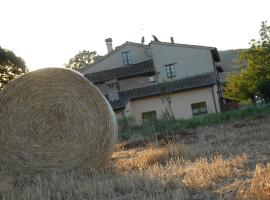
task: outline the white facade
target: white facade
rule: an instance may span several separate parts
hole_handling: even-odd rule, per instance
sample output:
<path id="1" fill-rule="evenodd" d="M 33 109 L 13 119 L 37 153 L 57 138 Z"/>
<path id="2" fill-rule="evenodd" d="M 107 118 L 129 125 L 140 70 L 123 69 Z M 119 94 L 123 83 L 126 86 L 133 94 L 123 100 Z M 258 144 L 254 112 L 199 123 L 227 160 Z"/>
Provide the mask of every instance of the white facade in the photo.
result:
<path id="1" fill-rule="evenodd" d="M 112 51 L 107 55 L 99 61 L 96 62 L 89 66 L 86 70 L 81 73 L 85 74 L 94 73 L 106 70 L 113 69 L 125 66 L 123 61 L 123 57 L 121 53 L 129 51 L 131 54 L 131 58 L 132 64 L 134 64 L 149 60 L 152 58 L 151 53 L 151 52 L 148 46 L 137 44 L 127 42 L 123 45 L 119 47 L 118 47 L 113 51 Z"/>
<path id="2" fill-rule="evenodd" d="M 97 62 L 92 64 L 84 71 L 81 73 L 86 74 L 100 72 L 106 70 L 113 69 L 125 66 L 123 60 L 122 52 L 130 51 L 132 64 L 134 64 L 153 59 L 153 61 L 156 73 L 156 78 L 158 82 L 170 81 L 205 73 L 214 72 L 214 65 L 211 50 L 214 49 L 210 47 L 206 47 L 187 45 L 175 44 L 158 42 L 154 42 L 150 43 L 149 47 L 145 45 L 135 44 L 137 43 L 126 42 L 126 43 L 107 54 L 104 58 Z M 169 78 L 167 76 L 166 69 L 166 65 L 170 65 L 168 64 L 173 64 L 175 69 L 175 77 Z"/>
<path id="3" fill-rule="evenodd" d="M 155 69 L 157 73 L 157 78 L 159 82 L 175 80 L 206 73 L 214 72 L 214 67 L 211 50 L 210 48 L 202 48 L 185 45 L 181 45 L 166 43 L 158 43 L 154 42 L 149 44 L 150 46 L 153 58 Z M 175 77 L 169 78 L 167 76 L 166 69 L 166 65 L 171 65 L 169 64 L 173 64 L 175 69 Z"/>
<path id="4" fill-rule="evenodd" d="M 213 97 L 216 88 L 209 87 L 205 87 L 207 88 L 196 89 L 188 91 L 172 93 L 170 96 L 172 101 L 171 106 L 173 113 L 176 118 L 188 118 L 192 116 L 192 110 L 191 105 L 195 103 L 206 102 L 207 113 L 212 113 L 221 112 L 217 101 L 216 103 Z M 155 97 L 150 97 L 131 101 L 131 110 L 136 121 L 139 125 L 142 121 L 142 113 L 148 112 L 155 111 L 158 119 L 160 118 L 165 111 L 169 109 L 165 102 L 163 103 L 160 96 L 153 96 Z"/>
<path id="5" fill-rule="evenodd" d="M 129 51 L 130 53 L 132 64 L 140 63 L 149 60 L 153 60 L 155 75 L 155 82 L 149 82 L 149 77 L 140 75 L 119 80 L 120 90 L 127 90 L 144 87 L 164 82 L 168 82 L 213 72 L 216 73 L 214 59 L 213 50 L 216 49 L 212 47 L 208 47 L 189 45 L 159 42 L 151 42 L 149 46 L 128 42 L 127 42 L 109 53 L 100 60 L 90 65 L 83 73 L 84 74 L 94 73 L 114 69 L 121 67 L 125 67 L 122 53 Z M 207 109 L 207 113 L 215 113 L 221 111 L 220 98 L 218 92 L 217 85 L 213 85 L 200 88 L 177 92 L 171 94 L 172 100 L 172 109 L 176 118 L 187 118 L 193 115 L 191 107 L 191 104 L 205 102 Z M 123 115 L 128 116 L 133 116 L 139 124 L 142 120 L 142 113 L 154 111 L 159 118 L 166 109 L 166 105 L 161 102 L 161 96 L 155 96 L 138 99 L 130 99 L 130 100 L 122 111 L 117 111 L 117 117 L 121 118 Z M 106 83 L 99 83 L 97 85 L 104 94 L 108 94 L 108 88 L 106 88 Z M 173 66 L 174 73 L 172 77 L 168 77 L 167 65 Z"/>

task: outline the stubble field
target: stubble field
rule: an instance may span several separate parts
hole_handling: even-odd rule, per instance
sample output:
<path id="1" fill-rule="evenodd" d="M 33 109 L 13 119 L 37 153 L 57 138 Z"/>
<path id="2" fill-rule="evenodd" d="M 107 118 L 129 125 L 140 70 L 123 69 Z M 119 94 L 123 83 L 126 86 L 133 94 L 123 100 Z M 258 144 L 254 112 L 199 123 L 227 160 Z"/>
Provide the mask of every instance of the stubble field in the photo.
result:
<path id="1" fill-rule="evenodd" d="M 8 177 L 2 172 L 0 182 L 0 199 L 75 199 L 175 199 L 261 199 L 270 199 L 270 115 L 259 115 L 247 119 L 209 127 L 190 129 L 188 133 L 180 132 L 172 137 L 167 136 L 152 139 L 147 142 L 133 141 L 118 144 L 110 162 L 106 168 L 98 171 L 94 171 L 88 174 L 81 174 L 77 172 L 59 172 L 29 176 L 21 174 L 15 177 Z"/>

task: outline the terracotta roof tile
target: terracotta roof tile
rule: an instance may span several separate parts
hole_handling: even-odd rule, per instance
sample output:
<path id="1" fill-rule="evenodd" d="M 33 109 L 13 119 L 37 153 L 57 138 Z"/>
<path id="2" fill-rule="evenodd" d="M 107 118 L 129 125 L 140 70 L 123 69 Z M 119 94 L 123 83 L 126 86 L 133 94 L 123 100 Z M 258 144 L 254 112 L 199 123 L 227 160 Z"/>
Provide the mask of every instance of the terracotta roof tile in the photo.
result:
<path id="1" fill-rule="evenodd" d="M 155 73 L 154 68 L 152 60 L 148 60 L 150 61 L 146 61 L 128 66 L 124 67 L 117 68 L 100 72 L 88 74 L 85 75 L 86 78 L 92 82 L 96 84 L 115 79 L 121 79 L 135 76 L 142 75 L 151 75 Z"/>
<path id="2" fill-rule="evenodd" d="M 139 88 L 133 89 L 128 90 L 119 92 L 119 100 L 110 102 L 114 110 L 121 109 L 125 108 L 126 104 L 130 100 L 138 99 L 148 97 L 160 95 L 166 93 L 170 93 L 177 92 L 194 89 L 197 88 L 201 88 L 209 86 L 216 84 L 216 77 L 214 73 L 206 73 L 208 74 L 203 74 L 194 76 L 165 83 L 162 84 Z"/>

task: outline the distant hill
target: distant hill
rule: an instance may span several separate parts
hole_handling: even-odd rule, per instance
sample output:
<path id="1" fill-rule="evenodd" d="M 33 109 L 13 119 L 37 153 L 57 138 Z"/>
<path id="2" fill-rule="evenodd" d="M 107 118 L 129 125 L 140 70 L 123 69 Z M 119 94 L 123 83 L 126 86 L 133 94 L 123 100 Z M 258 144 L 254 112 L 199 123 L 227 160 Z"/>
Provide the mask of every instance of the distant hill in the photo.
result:
<path id="1" fill-rule="evenodd" d="M 245 50 L 243 49 L 238 49 L 234 50 L 229 50 L 219 51 L 220 59 L 221 61 L 216 64 L 221 65 L 224 70 L 220 77 L 222 82 L 225 82 L 228 76 L 231 72 L 241 72 L 239 71 L 247 66 L 247 64 L 246 62 L 240 63 L 238 61 L 241 51 Z"/>
<path id="2" fill-rule="evenodd" d="M 220 58 L 221 60 L 218 64 L 222 66 L 225 72 L 235 71 L 235 70 L 237 71 L 242 68 L 247 66 L 245 65 L 247 64 L 240 64 L 236 62 L 238 61 L 240 52 L 244 50 L 245 49 L 237 49 L 235 50 L 229 50 L 219 51 Z"/>

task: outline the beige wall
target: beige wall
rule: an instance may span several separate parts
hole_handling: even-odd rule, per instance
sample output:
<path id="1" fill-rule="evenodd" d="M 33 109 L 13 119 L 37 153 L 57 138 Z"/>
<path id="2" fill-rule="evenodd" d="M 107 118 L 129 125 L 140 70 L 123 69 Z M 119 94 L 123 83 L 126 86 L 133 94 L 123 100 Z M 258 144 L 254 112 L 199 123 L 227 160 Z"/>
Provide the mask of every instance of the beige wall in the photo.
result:
<path id="1" fill-rule="evenodd" d="M 117 119 L 122 119 L 123 118 L 122 111 L 114 111 L 115 115 Z"/>
<path id="2" fill-rule="evenodd" d="M 167 78 L 166 69 L 165 65 L 169 64 L 176 63 L 175 65 L 176 77 L 172 78 L 175 80 L 196 75 L 210 72 L 214 71 L 214 69 L 211 51 L 209 48 L 197 48 L 185 46 L 165 44 L 151 43 L 150 47 L 151 47 L 152 54 L 155 68 L 158 75 L 158 81 L 160 82 L 173 80 Z"/>
<path id="3" fill-rule="evenodd" d="M 125 79 L 120 79 L 119 81 L 120 85 L 120 89 L 123 90 L 133 89 L 135 88 L 144 87 L 154 84 L 149 81 L 149 76 L 136 76 L 138 77 L 133 77 Z"/>
<path id="4" fill-rule="evenodd" d="M 131 104 L 130 100 L 127 104 L 125 110 L 124 108 L 124 113 L 126 117 L 132 116 Z"/>
<path id="5" fill-rule="evenodd" d="M 151 83 L 149 80 L 149 76 L 138 76 L 136 77 L 132 77 L 124 79 L 120 79 L 119 82 L 120 86 L 120 90 L 127 90 L 141 87 L 145 87 L 156 83 L 154 82 Z M 108 94 L 108 90 L 105 84 L 106 83 L 97 83 L 99 84 L 95 84 L 100 90 L 103 94 Z"/>
<path id="6" fill-rule="evenodd" d="M 148 47 L 146 47 L 142 45 L 138 45 L 128 44 L 122 48 L 118 50 L 117 50 L 112 54 L 93 65 L 82 73 L 84 74 L 93 73 L 106 70 L 122 67 L 124 66 L 122 55 L 122 52 L 125 51 L 130 51 L 131 53 L 131 57 L 133 65 L 134 64 L 149 60 L 151 59 L 150 51 L 149 51 Z"/>
<path id="7" fill-rule="evenodd" d="M 115 111 L 116 118 L 119 119 L 123 119 L 123 114 L 125 117 L 129 117 L 132 116 L 131 107 L 131 102 L 128 102 L 125 109 L 119 111 Z"/>
<path id="8" fill-rule="evenodd" d="M 215 113 L 215 106 L 211 87 L 207 87 L 209 88 L 196 89 L 188 91 L 180 92 L 171 94 L 172 102 L 171 106 L 173 111 L 176 118 L 188 118 L 192 116 L 192 113 L 191 104 L 195 103 L 204 102 L 205 100 L 206 104 L 208 113 Z M 165 110 L 166 108 L 166 104 L 162 103 L 160 96 L 155 96 L 157 97 L 152 97 L 141 99 L 136 100 L 132 100 L 131 103 L 132 114 L 135 118 L 138 123 L 142 123 L 142 113 L 144 112 L 155 111 L 157 112 L 157 117 L 159 118 Z M 220 110 L 218 107 L 217 109 L 218 113 Z M 219 107 L 217 103 L 216 105 Z"/>
<path id="9" fill-rule="evenodd" d="M 216 105 L 218 113 L 219 112 L 221 112 L 221 108 L 218 92 L 217 86 L 216 84 L 213 88 L 212 86 L 214 96 L 215 96 Z"/>
<path id="10" fill-rule="evenodd" d="M 105 84 L 103 83 L 98 83 L 100 84 L 95 84 L 104 95 L 107 94 L 107 88 Z"/>

